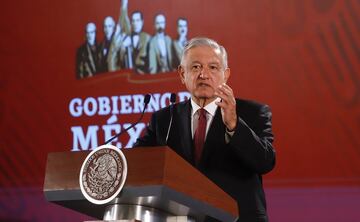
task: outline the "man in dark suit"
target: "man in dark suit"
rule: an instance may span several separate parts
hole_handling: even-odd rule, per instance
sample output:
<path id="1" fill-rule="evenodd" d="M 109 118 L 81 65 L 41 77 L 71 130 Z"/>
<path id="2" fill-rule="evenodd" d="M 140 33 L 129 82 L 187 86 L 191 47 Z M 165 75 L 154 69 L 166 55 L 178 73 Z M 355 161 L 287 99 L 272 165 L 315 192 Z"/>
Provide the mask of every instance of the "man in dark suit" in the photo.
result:
<path id="1" fill-rule="evenodd" d="M 172 64 L 175 69 L 180 65 L 181 56 L 183 51 L 184 47 L 188 40 L 187 41 L 188 25 L 188 20 L 185 18 L 180 17 L 177 21 L 177 31 L 178 35 L 176 40 L 175 38 L 172 42 L 172 54 L 173 52 L 172 60 L 173 58 Z"/>
<path id="2" fill-rule="evenodd" d="M 104 34 L 104 38 L 102 42 L 100 42 L 99 47 L 98 59 L 99 61 L 99 72 L 109 72 L 108 67 L 109 67 L 108 63 L 109 51 L 112 40 L 113 41 L 115 29 L 116 24 L 114 20 L 111 16 L 107 16 L 104 20 L 103 27 Z"/>
<path id="3" fill-rule="evenodd" d="M 133 68 L 137 74 L 144 74 L 148 73 L 148 55 L 149 43 L 151 38 L 149 34 L 143 31 L 144 20 L 142 12 L 136 11 L 131 14 L 131 32 L 126 34 L 130 37 L 131 42 L 130 47 L 128 47 L 126 54 L 124 58 L 127 68 Z M 124 21 L 130 22 L 126 12 L 121 14 L 125 15 Z M 126 25 L 130 27 L 130 24 Z"/>
<path id="4" fill-rule="evenodd" d="M 168 72 L 173 71 L 172 60 L 172 53 L 171 49 L 172 41 L 170 37 L 165 32 L 166 23 L 166 19 L 164 14 L 161 13 L 156 15 L 154 20 L 155 34 L 151 39 L 149 43 L 149 73 L 154 74 Z"/>
<path id="5" fill-rule="evenodd" d="M 173 119 L 168 139 L 167 133 L 171 112 L 169 107 L 154 113 L 145 135 L 136 142 L 135 146 L 148 146 L 167 145 L 195 167 L 236 200 L 239 207 L 240 216 L 238 222 L 259 221 L 263 222 L 268 221 L 266 210 L 266 203 L 262 183 L 262 175 L 272 170 L 275 164 L 275 151 L 272 145 L 273 139 L 270 110 L 268 106 L 251 101 L 235 99 L 231 88 L 226 83 L 230 75 L 230 70 L 227 65 L 227 54 L 224 48 L 213 40 L 206 38 L 194 38 L 187 43 L 178 70 L 181 80 L 191 94 L 191 100 L 175 104 L 173 108 Z M 201 133 L 205 133 L 205 140 L 202 145 L 200 138 Z"/>
<path id="6" fill-rule="evenodd" d="M 98 71 L 98 58 L 97 60 L 98 46 L 96 40 L 96 25 L 91 22 L 86 25 L 85 31 L 86 35 L 86 42 L 84 43 L 78 48 L 76 56 L 76 75 L 77 79 L 80 79 L 94 76 Z"/>

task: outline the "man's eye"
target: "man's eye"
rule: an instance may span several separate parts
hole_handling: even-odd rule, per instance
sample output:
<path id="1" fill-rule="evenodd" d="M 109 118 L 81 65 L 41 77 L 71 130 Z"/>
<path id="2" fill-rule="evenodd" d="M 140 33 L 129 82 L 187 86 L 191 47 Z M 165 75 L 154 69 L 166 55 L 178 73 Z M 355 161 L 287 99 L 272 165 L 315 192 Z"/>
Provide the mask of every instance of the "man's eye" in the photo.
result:
<path id="1" fill-rule="evenodd" d="M 210 69 L 213 70 L 218 70 L 218 67 L 216 66 L 210 66 Z"/>
<path id="2" fill-rule="evenodd" d="M 200 68 L 200 65 L 194 65 L 193 64 L 192 69 L 197 70 L 201 69 Z"/>

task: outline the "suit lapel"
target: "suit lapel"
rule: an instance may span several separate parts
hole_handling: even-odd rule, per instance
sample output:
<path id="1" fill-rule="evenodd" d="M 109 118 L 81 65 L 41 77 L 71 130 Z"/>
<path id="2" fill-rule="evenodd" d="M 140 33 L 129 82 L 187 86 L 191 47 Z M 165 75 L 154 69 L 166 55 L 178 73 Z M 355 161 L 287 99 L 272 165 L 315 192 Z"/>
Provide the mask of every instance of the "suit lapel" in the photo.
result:
<path id="1" fill-rule="evenodd" d="M 184 103 L 177 104 L 176 113 L 176 130 L 174 136 L 180 137 L 180 144 L 175 144 L 175 148 L 180 146 L 180 151 L 185 159 L 187 159 L 190 163 L 194 164 L 193 149 L 193 141 L 191 133 L 191 104 L 190 99 Z M 219 147 L 225 143 L 225 127 L 222 121 L 221 111 L 219 107 L 216 111 L 207 135 L 203 150 L 202 156 L 198 167 L 202 168 L 207 159 L 211 153 L 216 152 L 216 148 Z M 179 142 L 178 138 L 173 140 Z"/>
<path id="2" fill-rule="evenodd" d="M 179 135 L 181 139 L 181 146 L 184 153 L 184 155 L 192 164 L 193 162 L 193 145 L 191 131 L 191 108 L 190 99 L 183 104 L 179 104 L 177 111 L 177 115 L 179 118 L 179 123 L 177 124 Z"/>
<path id="3" fill-rule="evenodd" d="M 161 60 L 161 58 L 160 47 L 158 43 L 158 36 L 156 35 L 152 38 L 154 38 L 154 42 L 155 46 L 154 49 L 156 57 L 156 61 L 155 64 L 158 63 L 156 62 Z M 157 72 L 159 69 L 159 67 L 157 67 L 155 71 Z"/>
<path id="4" fill-rule="evenodd" d="M 208 133 L 206 137 L 205 143 L 203 148 L 203 152 L 201 157 L 200 164 L 201 166 L 211 153 L 214 152 L 219 143 L 225 143 L 225 128 L 222 119 L 221 113 L 221 109 L 217 108 L 216 112 L 209 129 Z"/>
<path id="5" fill-rule="evenodd" d="M 138 44 L 136 48 L 138 50 L 141 48 L 144 41 L 144 34 L 141 32 L 139 35 L 139 40 Z"/>
<path id="6" fill-rule="evenodd" d="M 166 44 L 167 55 L 167 59 L 169 68 L 170 71 L 172 66 L 172 61 L 171 46 L 171 41 L 170 37 L 166 36 L 165 40 Z"/>

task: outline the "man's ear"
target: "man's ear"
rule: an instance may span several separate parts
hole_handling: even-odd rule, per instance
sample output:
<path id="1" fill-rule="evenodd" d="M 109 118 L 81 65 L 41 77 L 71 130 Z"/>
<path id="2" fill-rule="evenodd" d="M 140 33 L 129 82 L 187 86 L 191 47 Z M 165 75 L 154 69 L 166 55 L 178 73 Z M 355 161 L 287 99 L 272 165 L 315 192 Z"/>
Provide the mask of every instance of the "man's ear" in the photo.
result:
<path id="1" fill-rule="evenodd" d="M 226 68 L 224 72 L 224 77 L 225 83 L 226 83 L 230 76 L 230 68 Z"/>
<path id="2" fill-rule="evenodd" d="M 179 65 L 177 69 L 177 71 L 180 77 L 182 84 L 185 84 L 185 71 L 183 67 L 181 66 L 183 65 Z"/>

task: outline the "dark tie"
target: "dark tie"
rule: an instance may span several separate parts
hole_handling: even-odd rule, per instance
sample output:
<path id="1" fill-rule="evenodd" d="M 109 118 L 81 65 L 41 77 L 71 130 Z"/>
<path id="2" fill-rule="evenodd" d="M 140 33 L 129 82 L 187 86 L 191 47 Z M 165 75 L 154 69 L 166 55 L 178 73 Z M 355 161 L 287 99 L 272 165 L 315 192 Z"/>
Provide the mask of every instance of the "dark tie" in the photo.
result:
<path id="1" fill-rule="evenodd" d="M 194 151 L 195 156 L 195 160 L 197 164 L 199 163 L 201 156 L 205 139 L 206 129 L 207 120 L 206 119 L 206 110 L 202 108 L 197 111 L 199 115 L 198 120 L 198 125 L 194 135 L 194 141 L 195 153 Z"/>

